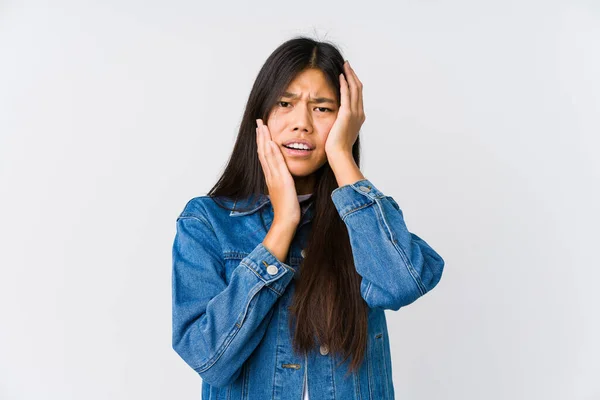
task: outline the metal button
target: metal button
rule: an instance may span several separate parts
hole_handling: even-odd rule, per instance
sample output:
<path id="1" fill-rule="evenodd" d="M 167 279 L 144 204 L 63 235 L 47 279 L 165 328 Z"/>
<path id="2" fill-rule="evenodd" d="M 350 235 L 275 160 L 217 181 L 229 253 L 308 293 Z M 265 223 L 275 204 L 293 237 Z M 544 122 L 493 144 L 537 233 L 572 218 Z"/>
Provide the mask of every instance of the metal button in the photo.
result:
<path id="1" fill-rule="evenodd" d="M 306 255 L 306 254 L 304 249 L 302 249 L 301 251 L 301 255 L 304 259 Z"/>
<path id="2" fill-rule="evenodd" d="M 359 189 L 364 192 L 369 192 L 371 190 L 370 187 L 362 186 L 360 186 Z"/>
<path id="3" fill-rule="evenodd" d="M 325 355 L 329 353 L 329 350 L 327 345 L 321 345 L 320 348 L 320 353 L 323 355 Z"/>
<path id="4" fill-rule="evenodd" d="M 267 271 L 270 275 L 274 275 L 277 274 L 278 270 L 278 267 L 275 265 L 270 265 L 267 267 Z"/>

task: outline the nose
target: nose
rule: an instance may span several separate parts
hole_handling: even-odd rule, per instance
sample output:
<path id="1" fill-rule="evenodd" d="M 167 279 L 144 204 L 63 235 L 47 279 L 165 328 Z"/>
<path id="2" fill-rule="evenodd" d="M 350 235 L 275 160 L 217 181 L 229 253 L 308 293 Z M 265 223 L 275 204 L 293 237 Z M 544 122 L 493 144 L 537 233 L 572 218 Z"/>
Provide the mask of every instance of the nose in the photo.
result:
<path id="1" fill-rule="evenodd" d="M 311 116 L 309 110 L 305 107 L 299 105 L 294 109 L 293 131 L 299 131 L 312 132 L 312 123 Z"/>

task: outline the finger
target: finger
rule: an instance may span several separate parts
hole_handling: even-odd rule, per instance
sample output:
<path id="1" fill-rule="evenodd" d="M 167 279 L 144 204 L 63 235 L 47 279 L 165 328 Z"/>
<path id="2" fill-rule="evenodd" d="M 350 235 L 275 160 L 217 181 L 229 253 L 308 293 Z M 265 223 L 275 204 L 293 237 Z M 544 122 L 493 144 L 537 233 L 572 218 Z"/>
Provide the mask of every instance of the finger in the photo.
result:
<path id="1" fill-rule="evenodd" d="M 267 125 L 263 123 L 262 126 L 265 131 L 266 131 L 267 135 L 266 137 L 268 141 L 273 139 L 272 138 L 268 125 Z M 262 124 L 262 119 L 261 122 Z"/>
<path id="2" fill-rule="evenodd" d="M 261 137 L 259 127 L 257 127 L 256 130 L 256 134 L 257 152 L 258 156 L 261 166 L 263 169 L 264 171 L 263 160 L 262 148 Z"/>
<path id="3" fill-rule="evenodd" d="M 278 168 L 273 159 L 274 152 L 271 143 L 275 144 L 275 147 L 277 147 L 271 136 L 270 131 L 267 125 L 263 124 L 262 123 L 261 128 L 265 133 L 265 135 L 263 139 L 265 143 L 265 149 L 268 150 L 266 159 L 267 159 L 269 170 L 272 178 L 277 180 L 277 173 Z"/>
<path id="4" fill-rule="evenodd" d="M 272 157 L 276 171 L 276 177 L 282 177 L 290 173 L 281 150 L 275 142 L 271 142 L 273 149 Z"/>
<path id="5" fill-rule="evenodd" d="M 265 177 L 268 183 L 270 180 L 270 172 L 266 158 L 264 144 L 264 135 L 262 132 L 261 125 L 257 129 L 257 135 L 258 147 L 259 157 Z"/>
<path id="6" fill-rule="evenodd" d="M 268 136 L 268 140 L 272 140 L 269 128 L 268 129 L 268 125 L 264 124 L 265 123 L 261 120 L 263 119 L 258 119 L 256 120 L 259 127 L 259 128 L 264 129 L 266 129 L 267 133 L 268 133 L 267 138 Z"/>
<path id="7" fill-rule="evenodd" d="M 351 72 L 354 77 L 356 82 L 357 82 L 358 93 L 357 98 L 357 110 L 359 114 L 364 116 L 363 99 L 363 84 L 359 79 L 356 73 L 352 67 L 353 66 L 350 66 Z"/>
<path id="8" fill-rule="evenodd" d="M 358 101 L 357 103 L 358 95 L 358 85 L 356 81 L 355 77 L 350 66 L 347 61 L 344 66 L 346 72 L 346 76 L 349 86 L 350 96 L 350 100 L 349 104 L 352 114 L 357 114 L 358 110 Z"/>
<path id="9" fill-rule="evenodd" d="M 344 109 L 348 108 L 349 110 L 349 91 L 348 84 L 345 77 L 343 73 L 341 74 L 340 75 L 340 109 Z"/>
<path id="10" fill-rule="evenodd" d="M 277 180 L 279 176 L 279 168 L 275 152 L 277 146 L 274 141 L 270 140 L 269 135 L 268 128 L 264 125 L 262 126 L 263 134 L 263 138 L 265 153 L 265 157 L 269 170 L 271 179 Z"/>
<path id="11" fill-rule="evenodd" d="M 363 86 L 362 82 L 360 81 L 353 67 L 348 64 L 351 74 L 353 77 L 356 83 L 358 88 L 361 89 Z"/>
<path id="12" fill-rule="evenodd" d="M 279 163 L 275 151 L 274 147 L 274 142 L 270 141 L 265 141 L 266 145 L 266 151 L 267 157 L 266 157 L 269 168 L 271 174 L 271 178 L 273 182 L 280 182 L 281 173 Z"/>
<path id="13" fill-rule="evenodd" d="M 255 130 L 255 135 L 256 147 L 257 153 L 260 157 L 260 147 L 259 134 L 258 127 L 256 127 Z"/>
<path id="14" fill-rule="evenodd" d="M 262 149 L 265 172 L 267 179 L 268 183 L 272 181 L 274 169 L 272 167 L 270 160 L 270 151 L 271 149 L 269 145 L 270 137 L 270 133 L 267 126 L 263 123 L 262 119 L 257 119 L 258 127 L 262 144 L 261 149 Z"/>
<path id="15" fill-rule="evenodd" d="M 268 133 L 265 130 L 266 126 L 261 124 L 262 137 L 261 139 L 263 144 L 262 146 L 264 157 L 266 167 L 268 175 L 268 182 L 271 182 L 273 177 L 273 169 L 271 165 L 270 159 L 272 150 L 269 145 Z"/>

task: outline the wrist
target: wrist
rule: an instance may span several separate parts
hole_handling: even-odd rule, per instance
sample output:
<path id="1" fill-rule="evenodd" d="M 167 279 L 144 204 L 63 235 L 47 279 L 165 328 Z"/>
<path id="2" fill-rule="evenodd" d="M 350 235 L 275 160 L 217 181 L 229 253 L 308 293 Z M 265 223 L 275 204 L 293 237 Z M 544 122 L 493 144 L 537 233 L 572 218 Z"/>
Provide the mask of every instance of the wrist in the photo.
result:
<path id="1" fill-rule="evenodd" d="M 339 187 L 356 182 L 365 178 L 355 161 L 351 153 L 343 152 L 339 152 L 330 157 L 328 154 L 328 161 L 334 173 Z"/>
<path id="2" fill-rule="evenodd" d="M 299 223 L 288 218 L 281 218 L 274 217 L 270 230 L 275 232 L 278 236 L 282 235 L 287 237 L 288 236 L 293 237 L 298 224 Z"/>

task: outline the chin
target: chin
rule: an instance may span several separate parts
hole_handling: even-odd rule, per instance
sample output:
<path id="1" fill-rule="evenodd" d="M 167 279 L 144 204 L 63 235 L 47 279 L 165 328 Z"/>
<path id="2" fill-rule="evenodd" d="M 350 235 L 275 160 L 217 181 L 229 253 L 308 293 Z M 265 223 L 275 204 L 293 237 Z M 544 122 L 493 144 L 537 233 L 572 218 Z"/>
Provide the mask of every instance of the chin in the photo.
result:
<path id="1" fill-rule="evenodd" d="M 313 169 L 290 169 L 290 174 L 294 177 L 305 177 L 310 175 L 316 171 Z"/>

